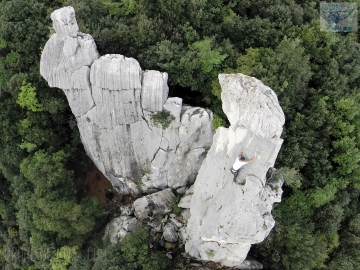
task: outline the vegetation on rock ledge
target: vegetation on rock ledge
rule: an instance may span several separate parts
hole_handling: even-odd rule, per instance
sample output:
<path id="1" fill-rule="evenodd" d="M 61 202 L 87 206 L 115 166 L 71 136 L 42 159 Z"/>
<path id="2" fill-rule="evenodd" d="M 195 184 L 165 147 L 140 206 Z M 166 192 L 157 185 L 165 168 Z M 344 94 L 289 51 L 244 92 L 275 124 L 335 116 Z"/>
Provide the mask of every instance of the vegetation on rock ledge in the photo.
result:
<path id="1" fill-rule="evenodd" d="M 360 67 L 359 40 L 355 33 L 319 32 L 319 1 L 286 0 L 264 1 L 236 1 L 128 0 L 124 1 L 110 0 L 1 0 L 0 7 L 0 180 L 1 185 L 0 208 L 0 250 L 21 250 L 21 259 L 0 255 L 0 266 L 21 269 L 47 269 L 60 265 L 69 269 L 131 269 L 135 267 L 146 269 L 146 264 L 134 264 L 134 259 L 161 255 L 148 250 L 141 255 L 125 256 L 119 248 L 109 247 L 103 259 L 88 261 L 84 253 L 90 236 L 96 235 L 93 228 L 102 209 L 95 199 L 80 196 L 78 187 L 81 178 L 78 165 L 84 153 L 77 129 L 69 124 L 69 118 L 72 114 L 62 91 L 49 88 L 39 73 L 40 53 L 50 33 L 50 13 L 60 7 L 70 5 L 75 8 L 80 31 L 93 35 L 101 54 L 117 53 L 136 58 L 144 69 L 153 69 L 169 73 L 170 89 L 192 89 L 193 97 L 179 95 L 186 103 L 203 102 L 215 114 L 214 126 L 226 122 L 221 107 L 221 91 L 216 81 L 218 73 L 240 72 L 257 77 L 276 92 L 287 119 L 283 133 L 284 143 L 275 166 L 287 176 L 283 201 L 274 208 L 275 228 L 264 242 L 252 247 L 251 255 L 263 263 L 266 269 L 360 269 L 360 217 L 360 139 L 359 104 Z M 72 256 L 63 256 L 63 250 L 69 250 Z M 43 256 L 45 249 L 49 254 Z"/>

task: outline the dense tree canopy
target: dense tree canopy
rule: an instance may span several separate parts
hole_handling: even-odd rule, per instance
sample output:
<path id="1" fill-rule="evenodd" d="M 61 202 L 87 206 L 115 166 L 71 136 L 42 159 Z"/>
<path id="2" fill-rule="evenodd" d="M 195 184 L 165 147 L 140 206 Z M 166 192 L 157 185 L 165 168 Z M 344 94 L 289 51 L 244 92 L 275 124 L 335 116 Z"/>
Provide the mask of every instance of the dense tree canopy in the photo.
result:
<path id="1" fill-rule="evenodd" d="M 262 1 L 204 0 L 183 1 L 179 0 L 55 0 L 1 0 L 0 7 L 0 181 L 1 186 L 0 207 L 0 249 L 12 248 L 32 253 L 24 261 L 8 260 L 0 255 L 0 264 L 31 269 L 101 269 L 104 261 L 87 262 L 81 247 L 92 232 L 96 216 L 101 215 L 101 207 L 94 198 L 77 198 L 77 172 L 71 162 L 80 152 L 84 156 L 77 129 L 67 123 L 72 115 L 64 95 L 59 89 L 50 89 L 39 73 L 39 62 L 42 49 L 52 33 L 50 15 L 53 10 L 69 4 L 75 8 L 80 31 L 91 34 L 95 39 L 100 54 L 117 53 L 136 58 L 144 69 L 155 69 L 169 73 L 170 94 L 175 93 L 192 105 L 206 106 L 215 113 L 214 126 L 226 125 L 226 120 L 221 108 L 221 90 L 217 80 L 218 73 L 239 72 L 259 78 L 275 91 L 286 116 L 286 122 L 283 133 L 284 143 L 276 164 L 285 182 L 283 201 L 273 209 L 276 226 L 264 242 L 252 248 L 251 253 L 269 269 L 360 269 L 360 202 L 360 136 L 359 109 L 360 93 L 360 49 L 358 36 L 354 33 L 321 32 L 319 28 L 319 1 L 287 0 Z M 124 242 L 129 248 L 107 248 L 106 263 L 110 269 L 152 269 L 166 267 L 155 252 L 150 254 L 146 247 L 146 233 L 140 230 Z M 43 248 L 50 251 L 49 256 L 43 256 Z M 154 258 L 158 265 L 152 265 L 148 258 Z M 360 4 L 359 0 L 347 1 Z"/>

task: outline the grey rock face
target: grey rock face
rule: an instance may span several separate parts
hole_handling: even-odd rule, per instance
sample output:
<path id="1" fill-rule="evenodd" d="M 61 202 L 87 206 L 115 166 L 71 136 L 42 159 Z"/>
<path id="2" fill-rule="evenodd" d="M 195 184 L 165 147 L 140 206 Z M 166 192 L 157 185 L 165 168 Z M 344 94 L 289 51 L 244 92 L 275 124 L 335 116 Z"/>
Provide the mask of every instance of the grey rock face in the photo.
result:
<path id="1" fill-rule="evenodd" d="M 219 74 L 219 80 L 222 88 L 222 92 L 221 96 L 222 100 L 222 107 L 232 127 L 242 126 L 252 131 L 259 136 L 265 138 L 280 137 L 285 120 L 283 112 L 278 102 L 277 96 L 271 89 L 255 78 L 240 74 Z"/>
<path id="2" fill-rule="evenodd" d="M 185 243 L 186 252 L 198 259 L 219 262 L 227 266 L 241 267 L 252 244 L 261 242 L 269 233 L 275 222 L 271 215 L 272 204 L 281 200 L 281 182 L 268 182 L 265 174 L 274 164 L 282 143 L 280 137 L 285 118 L 273 91 L 258 80 L 241 74 L 219 75 L 222 92 L 223 109 L 231 124 L 230 128 L 219 128 L 214 136 L 212 125 L 213 115 L 209 110 L 183 105 L 181 98 L 168 98 L 167 74 L 156 71 L 143 71 L 136 60 L 119 55 L 109 55 L 99 56 L 94 40 L 90 35 L 79 32 L 73 7 L 67 7 L 54 11 L 51 15 L 56 33 L 46 43 L 41 57 L 40 72 L 50 86 L 62 88 L 76 117 L 82 140 L 87 153 L 99 169 L 112 183 L 119 193 L 154 193 L 134 201 L 134 218 L 132 206 L 121 210 L 122 216 L 111 221 L 105 230 L 104 240 L 116 244 L 140 221 L 148 224 L 157 232 L 164 230 L 164 238 Z M 180 227 L 174 216 L 167 218 L 175 198 L 171 188 L 183 193 L 182 187 L 193 184 L 179 204 L 186 209 L 182 215 L 184 222 L 188 220 L 187 226 Z M 259 159 L 241 169 L 238 178 L 244 185 L 232 183 L 233 176 L 229 170 L 238 154 L 244 147 L 244 157 L 250 159 L 256 154 Z M 156 122 L 157 117 L 164 117 L 164 111 L 171 115 L 165 121 L 169 124 L 167 128 Z"/>
<path id="3" fill-rule="evenodd" d="M 75 17 L 75 10 L 71 7 L 66 7 L 55 11 L 51 15 L 53 22 L 53 26 L 56 32 L 51 37 L 46 44 L 42 53 L 40 65 L 40 73 L 49 84 L 49 86 L 63 89 L 66 95 L 73 113 L 75 116 L 79 116 L 87 112 L 95 105 L 91 94 L 90 73 L 90 66 L 99 56 L 93 38 L 89 35 L 78 32 L 78 26 Z"/>
<path id="4" fill-rule="evenodd" d="M 191 215 L 187 225 L 187 235 L 188 239 L 185 246 L 187 252 L 192 256 L 202 260 L 213 260 L 227 266 L 239 266 L 245 259 L 252 244 L 262 242 L 276 223 L 271 215 L 272 204 L 281 200 L 281 183 L 267 183 L 266 174 L 269 168 L 274 166 L 275 160 L 283 140 L 278 137 L 281 133 L 284 116 L 275 96 L 271 89 L 264 86 L 259 80 L 240 74 L 232 75 L 219 75 L 223 100 L 226 105 L 222 105 L 231 123 L 230 128 L 218 128 L 214 137 L 212 145 L 198 173 L 194 186 L 194 190 L 189 207 Z M 257 155 L 258 159 L 242 168 L 238 176 L 238 181 L 245 181 L 244 186 L 234 182 L 230 169 L 241 149 L 245 149 L 244 156 L 248 160 Z M 243 106 L 257 106 L 262 103 L 266 103 L 267 110 L 256 110 L 249 109 L 251 113 L 243 113 Z"/>
<path id="5" fill-rule="evenodd" d="M 142 197 L 138 199 L 134 202 L 135 216 L 140 220 L 149 219 L 149 213 L 152 212 L 152 217 L 161 216 L 161 218 L 172 210 L 172 202 L 174 201 L 175 197 L 170 188 Z M 151 207 L 151 203 L 154 205 Z"/>
<path id="6" fill-rule="evenodd" d="M 263 269 L 263 265 L 260 263 L 254 260 L 245 260 L 240 266 L 236 267 L 236 269 L 249 270 L 251 269 L 256 270 Z"/>
<path id="7" fill-rule="evenodd" d="M 163 230 L 163 235 L 165 240 L 169 242 L 176 242 L 178 239 L 177 229 L 174 224 L 173 224 L 170 222 L 166 224 Z"/>
<path id="8" fill-rule="evenodd" d="M 123 205 L 119 207 L 119 210 L 122 216 L 129 216 L 133 215 L 134 211 L 134 208 L 132 204 L 128 204 L 130 205 Z"/>
<path id="9" fill-rule="evenodd" d="M 143 84 L 144 86 L 142 90 L 142 103 L 141 105 L 144 110 L 155 112 L 160 112 L 163 110 L 163 106 L 166 101 L 168 95 L 169 89 L 167 85 L 167 81 L 168 77 L 167 73 L 161 73 L 158 71 L 148 70 L 143 73 Z"/>
<path id="10" fill-rule="evenodd" d="M 212 141 L 213 133 L 212 122 L 213 116 L 211 112 L 203 109 L 183 106 L 181 98 L 168 98 L 167 74 L 156 71 L 143 71 L 136 60 L 119 55 L 109 55 L 99 56 L 93 38 L 89 35 L 79 32 L 74 9 L 70 6 L 53 11 L 51 15 L 56 33 L 46 43 L 41 58 L 40 73 L 48 82 L 50 86 L 63 89 L 72 110 L 77 119 L 82 141 L 88 154 L 102 173 L 110 180 L 119 193 L 128 193 L 151 192 L 169 187 L 176 189 L 193 182 L 196 174 Z M 155 121 L 156 114 L 167 110 L 173 118 L 168 118 L 169 127 L 165 129 Z"/>
<path id="11" fill-rule="evenodd" d="M 103 237 L 103 241 L 106 243 L 110 243 L 114 245 L 118 243 L 125 237 L 127 233 L 132 231 L 136 226 L 138 223 L 137 219 L 134 217 L 125 216 L 121 216 L 111 220 L 106 226 L 105 228 L 105 232 Z"/>
<path id="12" fill-rule="evenodd" d="M 51 15 L 51 18 L 53 22 L 53 27 L 58 35 L 62 38 L 66 38 L 68 36 L 72 37 L 76 37 L 79 30 L 76 20 L 75 16 L 75 12 L 73 8 L 69 6 L 54 11 Z"/>

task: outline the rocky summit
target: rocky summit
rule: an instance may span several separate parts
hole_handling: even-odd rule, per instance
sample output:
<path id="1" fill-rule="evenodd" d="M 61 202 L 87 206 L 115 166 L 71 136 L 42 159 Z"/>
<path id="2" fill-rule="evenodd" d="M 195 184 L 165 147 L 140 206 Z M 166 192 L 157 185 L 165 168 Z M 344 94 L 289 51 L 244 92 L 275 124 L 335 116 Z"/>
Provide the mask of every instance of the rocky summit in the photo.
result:
<path id="1" fill-rule="evenodd" d="M 90 35 L 79 32 L 74 9 L 69 6 L 54 11 L 51 15 L 55 32 L 47 42 L 41 56 L 40 73 L 48 82 L 50 86 L 63 89 L 73 113 L 76 117 L 83 144 L 88 154 L 100 170 L 120 193 L 130 193 L 151 192 L 169 187 L 175 189 L 192 183 L 212 141 L 213 133 L 212 123 L 213 115 L 211 111 L 183 105 L 181 98 L 168 98 L 167 73 L 151 70 L 143 71 L 135 59 L 116 54 L 99 56 L 94 40 Z"/>
<path id="2" fill-rule="evenodd" d="M 90 35 L 79 32 L 74 9 L 68 6 L 54 11 L 51 15 L 55 32 L 45 46 L 41 57 L 40 72 L 51 86 L 63 89 L 73 113 L 76 117 L 83 144 L 87 153 L 98 167 L 120 193 L 151 193 L 136 200 L 133 204 L 124 206 L 120 216 L 112 220 L 105 229 L 104 242 L 115 244 L 139 223 L 148 224 L 154 234 L 160 233 L 167 242 L 185 244 L 185 251 L 194 258 L 219 262 L 226 266 L 247 267 L 243 263 L 252 244 L 263 241 L 275 224 L 271 211 L 273 203 L 281 200 L 282 182 L 269 176 L 283 141 L 280 137 L 285 120 L 283 112 L 273 91 L 257 79 L 241 74 L 220 74 L 219 79 L 222 89 L 223 110 L 231 123 L 229 128 L 217 128 L 215 135 L 212 126 L 213 114 L 209 110 L 183 105 L 181 98 L 168 97 L 167 73 L 153 70 L 143 70 L 135 59 L 116 54 L 99 56 L 94 40 Z M 242 167 L 235 182 L 230 169 L 242 149 L 247 160 L 257 157 L 253 162 Z M 184 195 L 178 206 L 186 209 L 180 214 L 171 213 L 176 194 Z"/>
<path id="3" fill-rule="evenodd" d="M 283 141 L 280 137 L 285 118 L 274 92 L 257 79 L 241 74 L 220 74 L 219 79 L 222 89 L 223 109 L 232 125 L 228 128 L 218 128 L 214 137 L 212 145 L 198 173 L 189 205 L 191 215 L 186 228 L 186 251 L 192 256 L 202 260 L 213 260 L 227 266 L 239 266 L 246 257 L 251 245 L 263 241 L 275 224 L 271 211 L 274 202 L 280 202 L 282 191 L 282 181 L 272 181 L 266 178 L 268 170 L 273 167 Z M 235 183 L 230 169 L 242 149 L 244 149 L 243 156 L 248 160 L 256 156 L 256 160 L 242 167 Z"/>

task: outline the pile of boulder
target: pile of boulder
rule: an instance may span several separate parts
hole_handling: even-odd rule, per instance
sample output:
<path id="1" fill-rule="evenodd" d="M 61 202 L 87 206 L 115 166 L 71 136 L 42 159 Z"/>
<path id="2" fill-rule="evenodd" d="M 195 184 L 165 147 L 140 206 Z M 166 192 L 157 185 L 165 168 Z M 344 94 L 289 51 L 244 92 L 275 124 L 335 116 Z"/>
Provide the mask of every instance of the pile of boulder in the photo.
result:
<path id="1" fill-rule="evenodd" d="M 124 238 L 126 234 L 130 232 L 138 225 L 146 226 L 150 229 L 151 235 L 158 236 L 158 238 L 163 246 L 166 242 L 170 243 L 183 244 L 181 235 L 184 235 L 185 231 L 185 227 L 190 214 L 189 210 L 181 211 L 176 204 L 177 202 L 177 198 L 170 188 L 141 197 L 136 200 L 132 204 L 119 206 L 120 215 L 117 217 L 112 219 L 106 226 L 103 238 L 104 243 L 117 244 Z"/>

